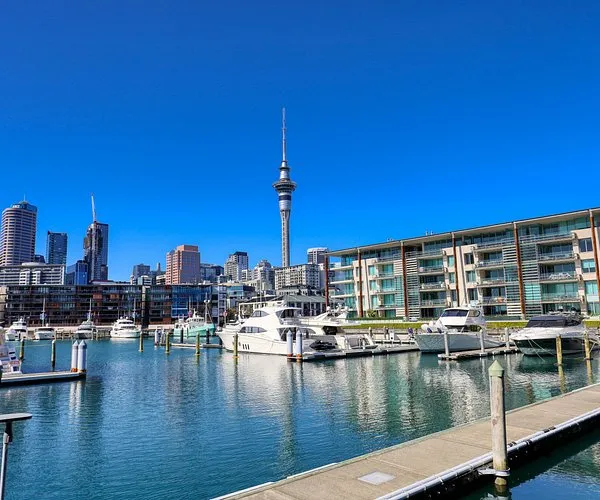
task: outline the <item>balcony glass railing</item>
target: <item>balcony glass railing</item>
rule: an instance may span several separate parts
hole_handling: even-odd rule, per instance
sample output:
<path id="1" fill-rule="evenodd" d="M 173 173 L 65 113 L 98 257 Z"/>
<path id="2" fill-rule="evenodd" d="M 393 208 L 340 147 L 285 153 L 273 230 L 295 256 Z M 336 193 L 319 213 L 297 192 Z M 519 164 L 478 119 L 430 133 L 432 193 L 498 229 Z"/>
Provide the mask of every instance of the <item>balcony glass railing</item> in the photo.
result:
<path id="1" fill-rule="evenodd" d="M 499 266 L 503 266 L 503 260 L 501 259 L 494 259 L 492 260 L 481 260 L 476 263 L 476 267 L 486 267 Z"/>
<path id="2" fill-rule="evenodd" d="M 577 275 L 575 271 L 571 271 L 569 272 L 562 272 L 544 273 L 540 274 L 540 280 L 558 281 L 567 280 L 577 280 Z"/>
<path id="3" fill-rule="evenodd" d="M 496 296 L 494 297 L 482 297 L 482 299 L 481 300 L 483 304 L 502 304 L 506 303 L 506 297 L 502 296 Z"/>
<path id="4" fill-rule="evenodd" d="M 483 285 L 487 285 L 505 283 L 506 279 L 503 277 L 494 277 L 492 278 L 485 278 L 480 280 L 479 284 Z"/>
<path id="5" fill-rule="evenodd" d="M 443 266 L 424 266 L 418 268 L 418 272 L 421 273 L 441 272 L 445 271 Z"/>
<path id="6" fill-rule="evenodd" d="M 420 288 L 423 290 L 436 289 L 445 288 L 446 285 L 444 281 L 439 281 L 441 282 L 429 283 L 424 283 L 420 284 Z"/>
<path id="7" fill-rule="evenodd" d="M 579 295 L 575 293 L 542 293 L 541 298 L 543 300 L 561 301 L 578 302 L 579 300 Z"/>
<path id="8" fill-rule="evenodd" d="M 420 304 L 421 304 L 421 307 L 425 306 L 429 306 L 446 305 L 447 303 L 446 299 L 435 299 L 431 300 L 422 300 Z"/>
<path id="9" fill-rule="evenodd" d="M 572 252 L 561 252 L 557 253 L 549 253 L 541 254 L 537 257 L 539 261 L 560 260 L 570 259 L 574 258 L 574 253 Z"/>

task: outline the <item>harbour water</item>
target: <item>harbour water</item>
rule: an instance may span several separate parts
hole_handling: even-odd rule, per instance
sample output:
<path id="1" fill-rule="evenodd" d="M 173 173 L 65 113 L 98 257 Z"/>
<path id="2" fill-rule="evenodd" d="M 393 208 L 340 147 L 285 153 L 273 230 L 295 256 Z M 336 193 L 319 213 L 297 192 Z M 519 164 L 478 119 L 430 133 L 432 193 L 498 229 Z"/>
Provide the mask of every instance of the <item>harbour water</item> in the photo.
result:
<path id="1" fill-rule="evenodd" d="M 83 498 L 209 498 L 349 458 L 489 415 L 487 371 L 492 358 L 454 363 L 437 362 L 437 356 L 406 353 L 391 356 L 296 364 L 279 357 L 242 354 L 236 364 L 230 353 L 205 349 L 197 360 L 191 350 L 175 349 L 168 355 L 147 341 L 141 354 L 136 341 L 97 341 L 88 343 L 88 377 L 86 381 L 0 389 L 0 412 L 32 412 L 33 420 L 15 426 L 15 438 L 10 447 L 7 499 L 58 498 L 67 500 Z M 594 359 L 589 370 L 583 359 L 567 359 L 562 378 L 552 360 L 511 355 L 499 358 L 507 370 L 507 408 L 515 408 L 587 385 L 598 379 L 599 363 Z M 39 342 L 27 344 L 24 371 L 49 370 L 50 343 Z M 57 342 L 57 370 L 69 368 L 70 342 Z"/>

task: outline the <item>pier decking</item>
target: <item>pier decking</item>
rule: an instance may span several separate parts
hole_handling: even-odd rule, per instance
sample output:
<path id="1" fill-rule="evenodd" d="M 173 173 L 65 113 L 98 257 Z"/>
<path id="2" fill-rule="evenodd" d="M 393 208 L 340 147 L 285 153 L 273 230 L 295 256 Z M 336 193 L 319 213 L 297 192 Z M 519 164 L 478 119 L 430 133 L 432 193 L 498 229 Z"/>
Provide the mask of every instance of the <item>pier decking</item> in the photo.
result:
<path id="1" fill-rule="evenodd" d="M 0 387 L 19 385 L 46 383 L 55 382 L 70 381 L 85 378 L 86 372 L 56 371 L 54 372 L 26 373 L 22 374 L 4 374 L 0 381 Z"/>
<path id="2" fill-rule="evenodd" d="M 442 360 L 457 361 L 476 358 L 493 356 L 507 354 L 514 354 L 518 352 L 517 346 L 504 347 L 487 348 L 482 352 L 480 349 L 468 351 L 452 352 L 448 355 L 444 353 L 438 354 L 438 358 Z"/>
<path id="3" fill-rule="evenodd" d="M 220 498 L 287 499 L 299 499 L 322 498 L 334 499 L 411 498 L 432 495 L 442 491 L 448 493 L 458 486 L 480 477 L 478 470 L 491 466 L 491 425 L 488 417 L 471 423 L 339 463 L 302 473 L 274 483 L 270 483 L 227 495 Z M 600 422 L 600 383 L 563 395 L 507 412 L 507 428 L 508 452 L 512 463 L 523 456 L 532 457 L 541 446 L 546 447 L 569 435 L 581 432 Z M 419 491 L 416 486 L 423 488 L 424 484 L 428 489 Z"/>

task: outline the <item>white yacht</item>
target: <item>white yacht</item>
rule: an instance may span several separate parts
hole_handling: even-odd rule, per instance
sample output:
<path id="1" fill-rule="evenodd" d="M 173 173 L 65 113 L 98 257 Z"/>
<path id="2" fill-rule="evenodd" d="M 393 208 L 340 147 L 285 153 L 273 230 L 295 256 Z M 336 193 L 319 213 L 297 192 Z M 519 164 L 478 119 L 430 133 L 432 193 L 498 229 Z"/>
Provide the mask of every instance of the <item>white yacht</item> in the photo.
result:
<path id="1" fill-rule="evenodd" d="M 17 374 L 21 373 L 20 361 L 18 359 L 15 348 L 6 344 L 6 332 L 0 330 L 0 370 L 4 376 L 4 374 Z"/>
<path id="2" fill-rule="evenodd" d="M 534 317 L 529 320 L 525 328 L 511 335 L 510 338 L 522 353 L 529 356 L 556 356 L 556 336 L 561 335 L 563 354 L 582 354 L 584 350 L 584 327 L 581 317 L 577 314 L 560 314 L 551 314 Z M 598 348 L 600 340 L 597 335 L 590 333 L 589 337 L 593 348 Z"/>
<path id="3" fill-rule="evenodd" d="M 498 347 L 504 344 L 489 338 L 485 333 L 486 323 L 483 313 L 480 308 L 473 306 L 463 306 L 445 309 L 437 321 L 422 325 L 421 329 L 415 336 L 415 340 L 421 352 L 434 353 L 440 353 L 445 352 L 444 334 L 447 334 L 449 350 L 451 352 L 473 350 L 480 349 L 480 331 L 483 331 L 484 348 Z"/>
<path id="4" fill-rule="evenodd" d="M 110 337 L 116 339 L 130 339 L 139 338 L 141 334 L 141 329 L 136 326 L 133 320 L 124 317 L 119 319 L 114 323 L 110 332 Z"/>
<path id="5" fill-rule="evenodd" d="M 55 337 L 55 329 L 47 325 L 35 329 L 34 334 L 34 340 L 53 340 Z"/>
<path id="6" fill-rule="evenodd" d="M 27 337 L 27 324 L 24 318 L 20 317 L 17 321 L 13 322 L 5 334 L 6 341 L 19 341 Z"/>
<path id="7" fill-rule="evenodd" d="M 332 309 L 328 307 L 327 312 L 314 317 L 305 317 L 299 316 L 299 320 L 306 334 L 310 337 L 320 337 L 321 341 L 332 343 L 337 347 L 343 349 L 376 349 L 377 345 L 370 336 L 362 333 L 351 333 L 344 328 L 347 326 L 359 323 L 347 319 L 347 308 L 338 308 Z"/>
<path id="8" fill-rule="evenodd" d="M 96 332 L 97 332 L 97 328 L 91 319 L 87 319 L 80 324 L 73 334 L 73 338 L 81 340 L 82 339 L 93 339 Z"/>

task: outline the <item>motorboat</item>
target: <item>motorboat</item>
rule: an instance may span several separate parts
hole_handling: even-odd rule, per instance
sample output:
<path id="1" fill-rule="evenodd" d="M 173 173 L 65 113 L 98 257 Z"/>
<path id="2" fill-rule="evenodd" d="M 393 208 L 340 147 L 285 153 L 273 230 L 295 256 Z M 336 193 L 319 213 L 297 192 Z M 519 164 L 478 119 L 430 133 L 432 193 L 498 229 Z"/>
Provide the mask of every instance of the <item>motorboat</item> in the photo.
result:
<path id="1" fill-rule="evenodd" d="M 563 354 L 575 354 L 584 352 L 584 337 L 585 329 L 580 314 L 559 313 L 532 317 L 523 329 L 510 335 L 510 339 L 525 356 L 556 356 L 556 336 L 561 335 Z M 589 338 L 593 348 L 597 348 L 600 344 L 600 340 L 596 334 L 589 334 Z"/>
<path id="2" fill-rule="evenodd" d="M 55 339 L 55 329 L 52 327 L 46 325 L 35 329 L 34 334 L 34 340 L 51 340 Z"/>
<path id="3" fill-rule="evenodd" d="M 500 347 L 504 343 L 491 339 L 486 333 L 486 321 L 481 309 L 475 306 L 469 306 L 454 307 L 445 309 L 437 321 L 422 325 L 421 330 L 416 332 L 415 340 L 421 352 L 430 353 L 440 353 L 445 352 L 445 338 L 447 338 L 449 352 L 466 351 L 480 349 L 482 339 L 484 348 Z"/>
<path id="4" fill-rule="evenodd" d="M 288 331 L 292 336 L 295 347 L 297 344 L 297 336 L 302 335 L 302 349 L 304 353 L 318 351 L 340 351 L 333 335 L 319 335 L 319 324 L 308 326 L 301 318 L 299 308 L 278 305 L 264 307 L 256 309 L 249 318 L 237 324 L 229 324 L 217 333 L 227 351 L 233 351 L 235 334 L 237 334 L 238 348 L 239 352 L 282 355 L 288 354 L 287 343 Z"/>
<path id="5" fill-rule="evenodd" d="M 114 323 L 110 332 L 110 337 L 114 339 L 132 339 L 139 338 L 141 334 L 141 329 L 136 326 L 133 320 L 129 318 L 124 317 L 119 319 Z"/>
<path id="6" fill-rule="evenodd" d="M 93 321 L 89 319 L 87 319 L 80 324 L 73 334 L 73 338 L 78 340 L 85 339 L 93 339 L 98 330 Z"/>
<path id="7" fill-rule="evenodd" d="M 181 318 L 174 324 L 173 337 L 176 339 L 183 337 L 183 339 L 194 339 L 199 335 L 202 337 L 206 337 L 210 335 L 214 335 L 216 329 L 214 324 L 206 317 L 202 317 L 194 310 L 191 316 L 185 319 Z"/>
<path id="8" fill-rule="evenodd" d="M 15 374 L 21 374 L 21 364 L 17 356 L 15 347 L 6 343 L 6 332 L 0 330 L 0 370 L 2 375 Z"/>
<path id="9" fill-rule="evenodd" d="M 19 341 L 27 337 L 27 323 L 23 317 L 20 318 L 11 324 L 11 325 L 5 333 L 5 337 L 6 341 Z"/>

